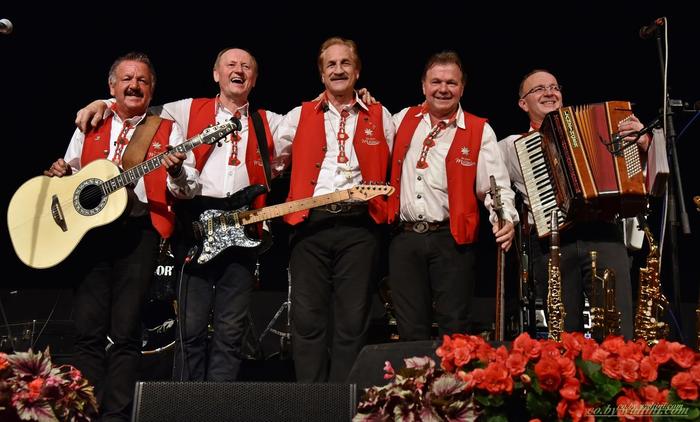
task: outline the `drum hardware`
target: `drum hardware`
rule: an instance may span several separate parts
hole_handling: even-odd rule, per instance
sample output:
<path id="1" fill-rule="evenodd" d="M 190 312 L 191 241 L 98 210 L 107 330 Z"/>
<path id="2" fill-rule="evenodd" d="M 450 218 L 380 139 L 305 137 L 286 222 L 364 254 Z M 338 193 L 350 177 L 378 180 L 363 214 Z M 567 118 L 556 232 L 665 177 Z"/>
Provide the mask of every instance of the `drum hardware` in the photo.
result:
<path id="1" fill-rule="evenodd" d="M 246 315 L 246 327 L 243 334 L 243 341 L 241 347 L 241 354 L 245 359 L 254 360 L 262 360 L 265 358 L 262 347 L 262 344 L 259 339 L 252 315 L 251 311 L 249 309 Z M 213 334 L 213 327 L 211 331 Z"/>
<path id="2" fill-rule="evenodd" d="M 270 333 L 271 333 L 280 337 L 280 351 L 267 356 L 268 359 L 277 356 L 281 359 L 287 359 L 291 357 L 291 292 L 292 286 L 291 271 L 287 268 L 288 278 L 287 300 L 283 302 L 266 327 L 257 339 L 258 345 L 262 344 L 263 339 Z M 272 327 L 277 321 L 286 309 L 286 320 L 285 331 L 278 330 Z"/>
<path id="3" fill-rule="evenodd" d="M 177 314 L 177 305 L 175 288 L 177 272 L 175 268 L 175 259 L 168 239 L 161 239 L 155 268 L 152 277 L 147 299 L 141 310 L 141 324 L 142 328 L 141 355 L 154 355 L 173 348 L 176 340 Z M 107 351 L 114 344 L 113 340 L 107 335 Z"/>
<path id="4" fill-rule="evenodd" d="M 391 329 L 389 335 L 389 341 L 398 341 L 399 337 L 397 329 L 397 323 L 391 293 L 391 289 L 389 285 L 388 276 L 385 276 L 380 280 L 377 292 L 384 309 L 384 314 L 387 324 Z"/>

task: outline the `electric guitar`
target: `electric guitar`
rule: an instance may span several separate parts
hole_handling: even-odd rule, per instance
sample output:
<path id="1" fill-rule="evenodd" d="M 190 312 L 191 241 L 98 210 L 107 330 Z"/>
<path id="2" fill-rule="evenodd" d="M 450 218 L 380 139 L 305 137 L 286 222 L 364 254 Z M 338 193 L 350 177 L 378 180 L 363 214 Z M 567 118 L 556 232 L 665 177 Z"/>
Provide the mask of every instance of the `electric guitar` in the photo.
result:
<path id="1" fill-rule="evenodd" d="M 505 340 L 505 297 L 504 292 L 505 288 L 504 284 L 505 268 L 505 254 L 500 245 L 497 245 L 497 256 L 495 308 L 496 309 L 495 318 L 495 340 L 501 342 Z M 503 205 L 500 193 L 501 188 L 496 185 L 495 177 L 490 175 L 490 193 L 493 200 L 492 207 L 498 218 L 498 228 L 502 229 L 505 223 L 503 209 Z"/>
<path id="2" fill-rule="evenodd" d="M 61 177 L 36 176 L 19 187 L 10 201 L 7 216 L 9 232 L 14 249 L 21 261 L 32 268 L 46 268 L 54 266 L 62 261 L 72 252 L 88 230 L 110 223 L 122 215 L 127 205 L 127 191 L 123 188 L 160 167 L 164 155 L 173 152 L 187 152 L 202 144 L 212 144 L 220 140 L 230 133 L 241 129 L 240 121 L 236 119 L 207 128 L 201 133 L 168 151 L 155 156 L 123 172 L 112 161 L 101 159 L 91 162 L 74 175 Z"/>
<path id="3" fill-rule="evenodd" d="M 247 205 L 233 211 L 225 211 L 213 209 L 207 210 L 200 214 L 198 220 L 191 223 L 195 238 L 201 241 L 201 249 L 198 244 L 196 249 L 201 251 L 195 260 L 199 264 L 205 264 L 230 247 L 254 248 L 260 246 L 263 240 L 248 236 L 245 230 L 245 226 L 299 211 L 349 200 L 360 201 L 365 201 L 381 195 L 391 195 L 396 188 L 386 185 L 359 185 L 352 188 L 323 195 L 293 201 L 257 209 L 249 210 Z M 253 185 L 243 189 L 234 195 L 249 199 L 248 203 L 266 189 L 260 185 Z"/>

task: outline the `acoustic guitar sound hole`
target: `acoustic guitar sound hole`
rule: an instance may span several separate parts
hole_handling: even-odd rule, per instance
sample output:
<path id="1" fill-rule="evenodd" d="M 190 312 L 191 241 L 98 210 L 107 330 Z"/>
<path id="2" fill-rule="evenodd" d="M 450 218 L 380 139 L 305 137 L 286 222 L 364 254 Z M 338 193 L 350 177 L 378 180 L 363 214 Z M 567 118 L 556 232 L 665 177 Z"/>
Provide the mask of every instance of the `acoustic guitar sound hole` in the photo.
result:
<path id="1" fill-rule="evenodd" d="M 96 208 L 100 203 L 103 197 L 101 189 L 96 185 L 89 185 L 84 188 L 80 193 L 79 198 L 80 205 L 85 209 L 90 210 Z"/>

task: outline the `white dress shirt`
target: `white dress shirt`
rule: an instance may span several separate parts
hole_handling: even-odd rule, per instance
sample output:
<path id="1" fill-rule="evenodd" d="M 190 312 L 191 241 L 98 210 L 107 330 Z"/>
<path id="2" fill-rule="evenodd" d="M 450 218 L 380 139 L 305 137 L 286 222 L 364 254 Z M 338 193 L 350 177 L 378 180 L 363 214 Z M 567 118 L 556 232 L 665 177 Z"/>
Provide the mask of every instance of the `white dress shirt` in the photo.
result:
<path id="1" fill-rule="evenodd" d="M 327 103 L 328 109 L 324 114 L 324 123 L 327 147 L 314 190 L 313 196 L 317 196 L 354 187 L 360 184 L 362 180 L 358 159 L 354 149 L 353 140 L 355 133 L 359 111 L 357 107 L 368 108 L 356 94 L 355 105 L 347 105 L 338 110 L 331 104 Z M 283 148 L 290 146 L 296 134 L 301 114 L 301 105 L 288 113 L 284 118 L 279 128 L 279 141 L 284 144 Z M 346 120 L 345 129 L 348 138 L 345 142 L 345 153 L 348 158 L 347 163 L 338 163 L 337 159 L 339 152 L 339 143 L 337 137 L 341 117 L 340 112 L 344 109 L 348 111 L 349 115 Z M 391 116 L 387 109 L 383 107 L 382 120 L 384 136 L 388 144 L 391 153 L 395 131 Z"/>
<path id="2" fill-rule="evenodd" d="M 436 136 L 434 146 L 428 150 L 426 160 L 429 167 L 419 170 L 416 165 L 423 147 L 423 142 L 432 128 L 429 114 L 420 113 L 415 117 L 422 117 L 411 139 L 410 146 L 402 166 L 401 182 L 400 217 L 402 221 L 420 221 L 437 222 L 449 219 L 449 211 L 447 177 L 445 159 L 458 128 L 466 129 L 464 114 L 460 104 L 454 121 L 444 120 L 449 125 Z M 492 224 L 497 224 L 497 217 L 492 208 L 492 197 L 486 193 L 490 190 L 490 175 L 494 176 L 501 195 L 505 219 L 514 223 L 519 221 L 517 212 L 514 205 L 514 194 L 510 187 L 510 180 L 497 143 L 497 138 L 492 128 L 486 123 L 483 130 L 481 145 L 477 159 L 476 188 L 477 198 L 483 202 L 490 215 L 489 219 Z M 398 129 L 409 108 L 405 108 L 393 117 L 395 125 Z"/>
<path id="3" fill-rule="evenodd" d="M 201 174 L 195 169 L 195 161 L 193 151 L 188 152 L 183 168 L 185 171 L 176 178 L 168 177 L 168 188 L 176 198 L 188 199 L 198 195 L 221 198 L 232 194 L 250 185 L 248 170 L 245 162 L 249 130 L 255 130 L 248 126 L 249 103 L 237 110 L 229 111 L 217 101 L 217 106 L 215 120 L 217 124 L 229 120 L 236 111 L 240 112 L 242 129 L 238 133 L 239 137 L 237 156 L 240 162 L 237 166 L 229 164 L 229 160 L 233 147 L 232 134 L 227 137 L 226 142 L 214 147 L 203 168 Z M 153 110 L 162 116 L 174 120 L 182 129 L 187 134 L 192 98 L 166 104 Z M 266 110 L 266 116 L 274 139 L 283 116 Z M 276 141 L 274 155 L 278 157 L 289 154 L 288 146 Z"/>
<path id="4" fill-rule="evenodd" d="M 515 134 L 507 137 L 498 142 L 499 147 L 507 168 L 509 175 L 511 181 L 517 190 L 522 194 L 523 200 L 527 206 L 528 212 L 528 221 L 530 225 L 534 224 L 534 218 L 530 209 L 530 204 L 521 168 L 520 167 L 518 156 L 514 146 L 514 142 L 526 134 Z M 528 133 L 534 130 L 531 126 Z"/>

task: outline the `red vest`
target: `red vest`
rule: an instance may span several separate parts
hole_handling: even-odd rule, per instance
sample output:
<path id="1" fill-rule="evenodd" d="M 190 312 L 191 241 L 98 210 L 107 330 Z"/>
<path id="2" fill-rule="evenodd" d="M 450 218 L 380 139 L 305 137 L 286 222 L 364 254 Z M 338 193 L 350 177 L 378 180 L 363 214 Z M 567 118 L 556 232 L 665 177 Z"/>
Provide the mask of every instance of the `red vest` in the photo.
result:
<path id="1" fill-rule="evenodd" d="M 308 198 L 313 195 L 322 163 L 326 153 L 326 135 L 323 110 L 318 105 L 318 101 L 303 103 L 299 122 L 295 137 L 292 143 L 292 173 L 287 201 Z M 364 183 L 372 182 L 385 183 L 389 160 L 389 148 L 384 135 L 383 120 L 383 107 L 379 104 L 369 105 L 368 110 L 360 107 L 353 141 L 353 146 L 358 159 L 361 173 Z M 382 196 L 369 200 L 369 214 L 377 224 L 386 223 L 386 199 Z M 284 219 L 288 224 L 296 225 L 308 217 L 308 210 L 285 215 Z"/>
<path id="2" fill-rule="evenodd" d="M 477 167 L 476 162 L 480 150 L 483 128 L 487 120 L 464 112 L 466 129 L 457 128 L 455 135 L 445 160 L 448 190 L 448 199 L 450 219 L 450 230 L 457 244 L 468 244 L 477 241 L 479 222 L 479 214 L 478 203 L 475 193 L 475 184 Z M 416 106 L 408 109 L 399 127 L 395 138 L 390 181 L 397 191 L 388 200 L 388 214 L 390 223 L 399 218 L 400 206 L 400 193 L 402 167 L 414 133 L 421 119 L 415 116 L 421 111 L 421 106 Z M 469 158 L 464 156 L 462 152 L 465 147 L 469 150 Z M 474 165 L 465 165 L 470 163 L 470 157 Z M 406 165 L 415 165 L 415 163 L 406 163 Z"/>
<path id="3" fill-rule="evenodd" d="M 188 139 L 198 134 L 211 125 L 215 125 L 217 99 L 200 98 L 198 99 L 193 99 L 190 110 L 188 131 L 187 136 Z M 248 124 L 248 133 L 245 162 L 249 178 L 250 184 L 266 184 L 264 169 L 258 146 L 258 142 L 252 119 L 249 111 Z M 193 150 L 196 162 L 195 167 L 201 172 L 215 145 L 201 145 Z M 265 113 L 260 110 L 267 139 L 269 155 L 272 160 L 274 151 L 274 146 L 273 139 L 267 118 Z M 265 196 L 264 194 L 257 197 L 251 205 L 254 208 L 262 208 L 265 204 Z"/>
<path id="4" fill-rule="evenodd" d="M 144 184 L 148 201 L 150 215 L 153 225 L 163 238 L 168 238 L 173 232 L 175 214 L 171 211 L 173 197 L 168 193 L 166 185 L 166 171 L 162 166 L 144 176 Z M 97 159 L 107 158 L 109 153 L 110 132 L 113 119 L 113 115 L 104 121 L 102 125 L 86 133 L 81 156 L 81 167 Z M 168 144 L 173 122 L 167 119 L 163 119 L 151 141 L 145 159 L 149 159 L 163 152 Z M 159 146 L 158 150 L 153 146 Z"/>

